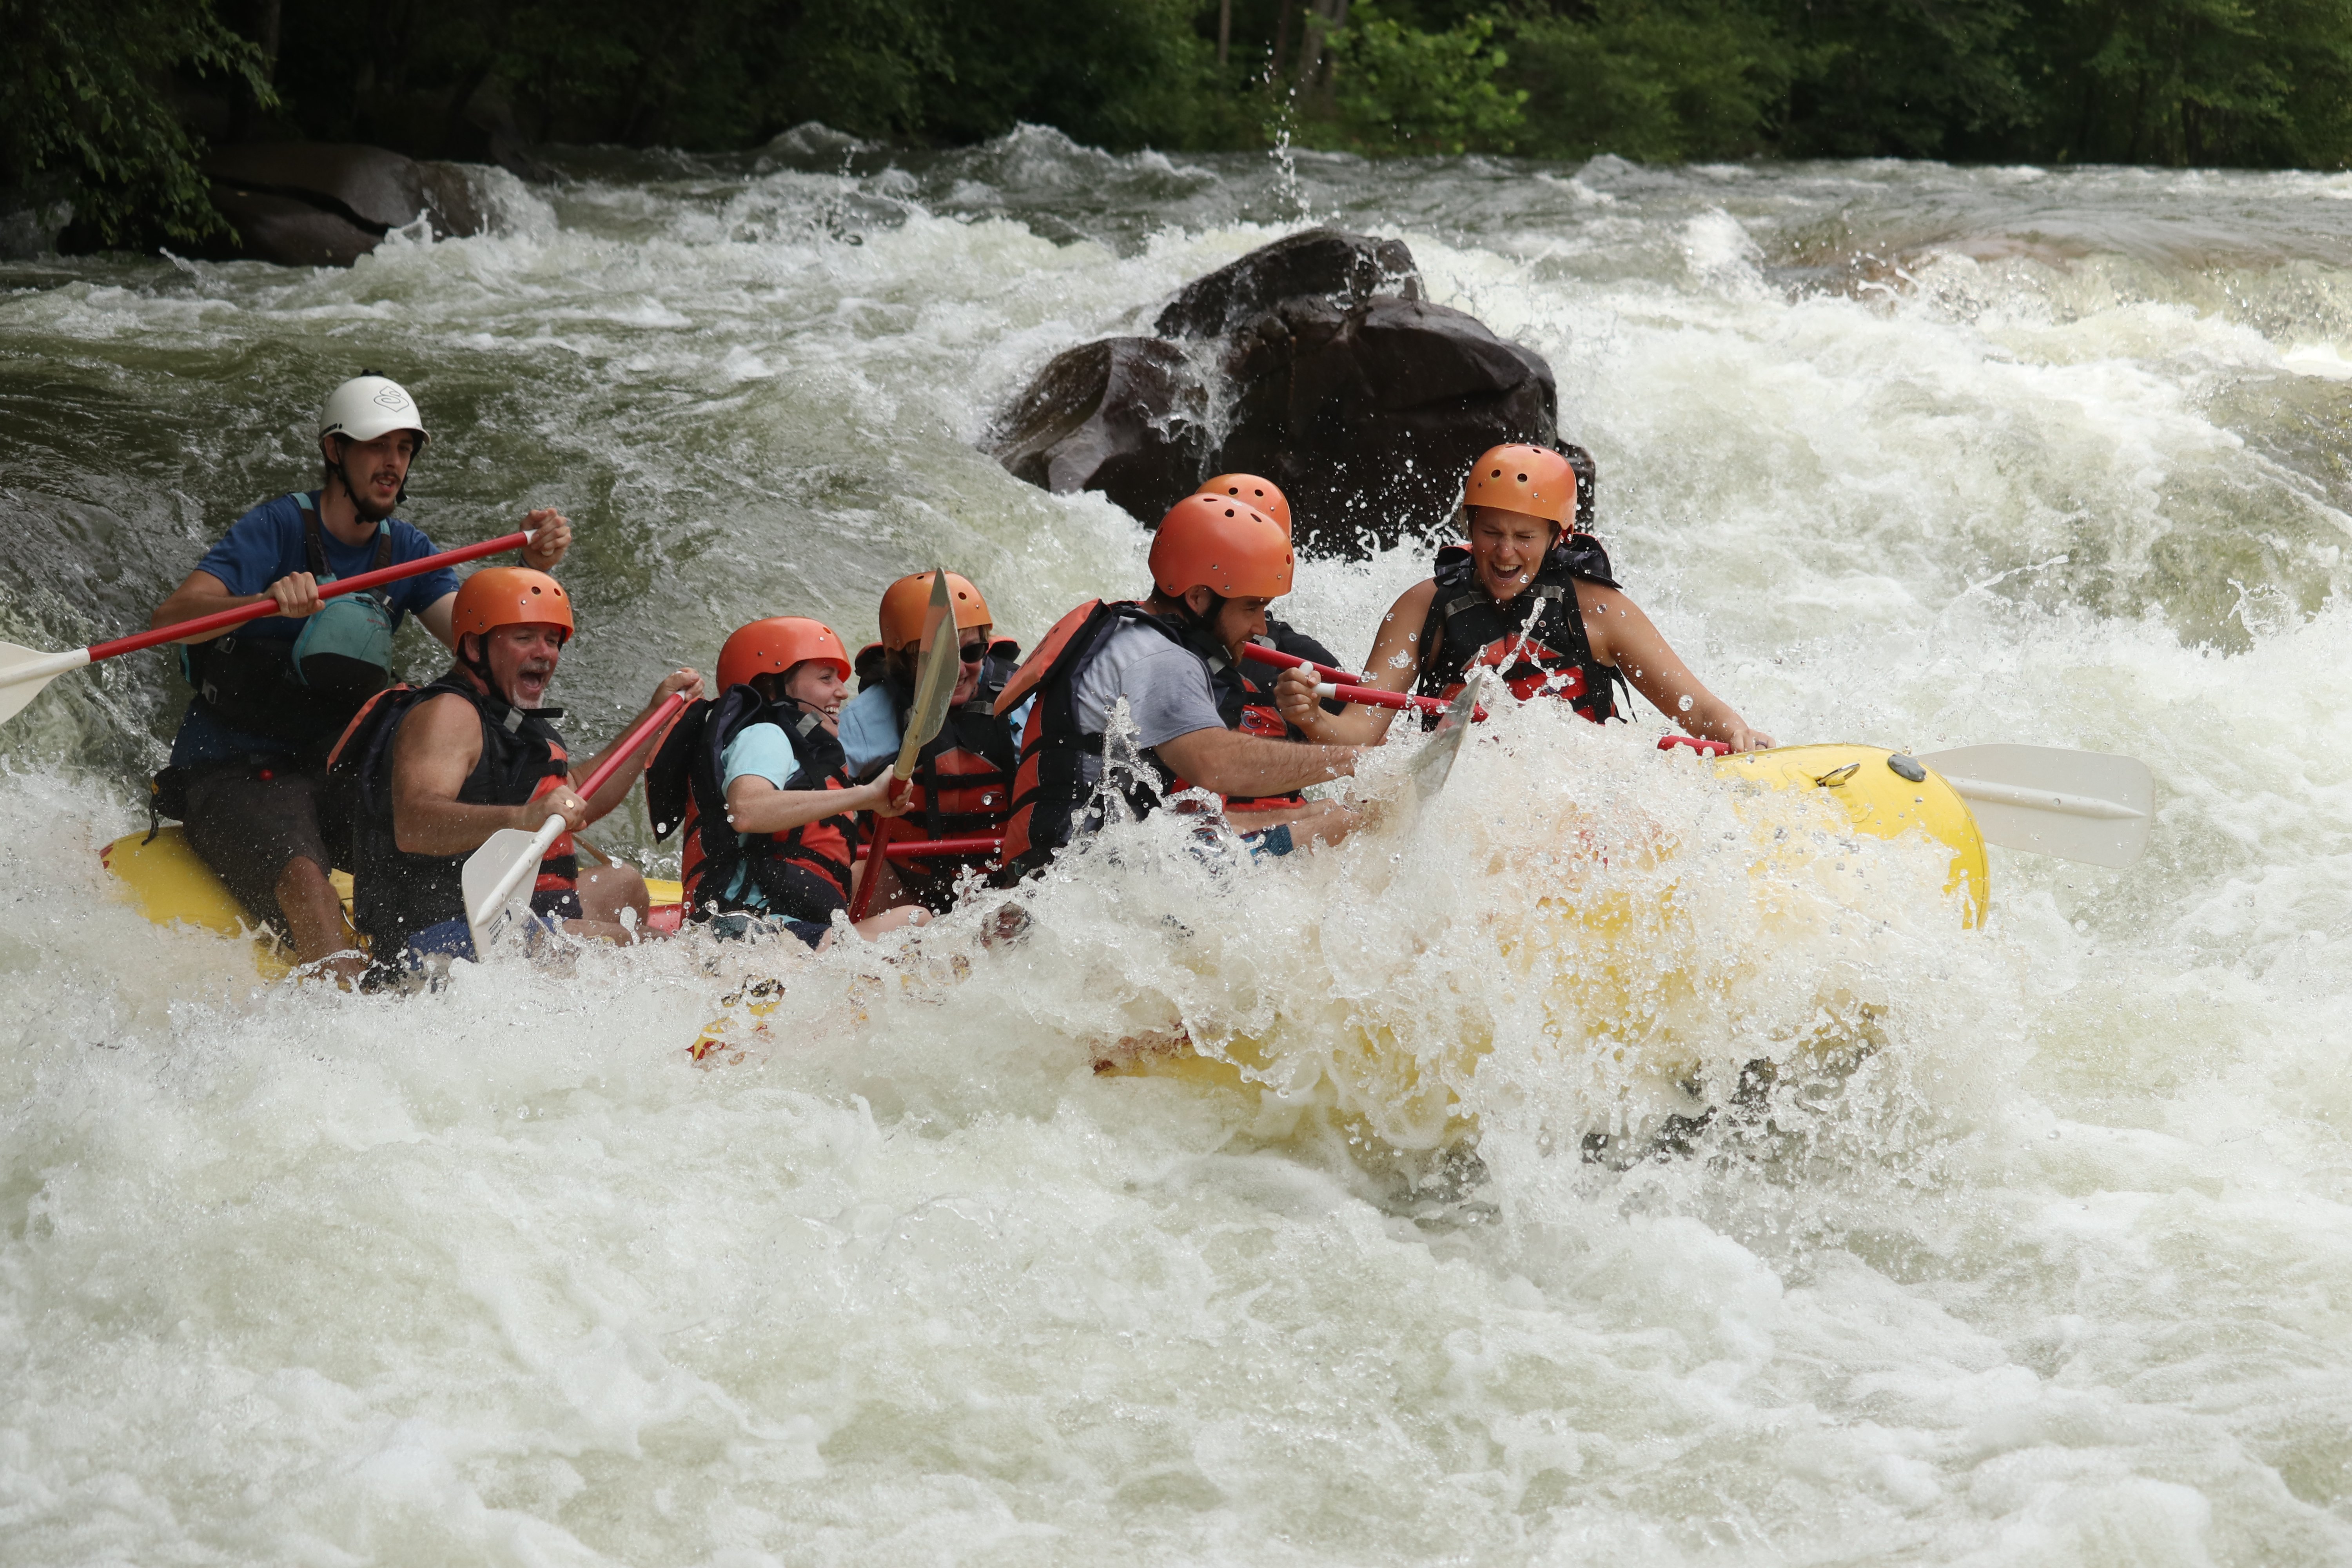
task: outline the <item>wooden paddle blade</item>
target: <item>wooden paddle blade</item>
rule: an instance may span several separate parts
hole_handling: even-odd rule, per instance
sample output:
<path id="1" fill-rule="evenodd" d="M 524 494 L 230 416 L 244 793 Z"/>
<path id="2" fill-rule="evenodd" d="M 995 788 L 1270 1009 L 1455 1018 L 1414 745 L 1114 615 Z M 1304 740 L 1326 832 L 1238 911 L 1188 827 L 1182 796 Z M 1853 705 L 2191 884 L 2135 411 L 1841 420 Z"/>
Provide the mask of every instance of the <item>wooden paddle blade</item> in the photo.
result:
<path id="1" fill-rule="evenodd" d="M 943 725 L 961 667 L 960 633 L 953 621 L 944 568 L 934 569 L 932 595 L 926 613 L 926 642 L 919 665 L 915 690 L 894 775 L 901 780 L 912 777 L 921 750 L 937 736 Z"/>
<path id="2" fill-rule="evenodd" d="M 7 721 L 26 707 L 57 675 L 89 663 L 88 649 L 76 649 L 61 654 L 46 652 L 0 641 L 0 724 Z"/>
<path id="3" fill-rule="evenodd" d="M 510 828 L 495 833 L 466 860 L 461 876 L 462 895 L 478 959 L 482 958 L 527 898 L 538 865 L 563 825 L 559 816 L 537 833 Z"/>
<path id="4" fill-rule="evenodd" d="M 1916 760 L 1940 774 L 1968 802 L 1987 843 L 2116 868 L 2129 867 L 2144 853 L 2154 816 L 2153 778 L 2147 765 L 2132 757 L 2058 748 L 1995 742 L 1919 756 Z"/>

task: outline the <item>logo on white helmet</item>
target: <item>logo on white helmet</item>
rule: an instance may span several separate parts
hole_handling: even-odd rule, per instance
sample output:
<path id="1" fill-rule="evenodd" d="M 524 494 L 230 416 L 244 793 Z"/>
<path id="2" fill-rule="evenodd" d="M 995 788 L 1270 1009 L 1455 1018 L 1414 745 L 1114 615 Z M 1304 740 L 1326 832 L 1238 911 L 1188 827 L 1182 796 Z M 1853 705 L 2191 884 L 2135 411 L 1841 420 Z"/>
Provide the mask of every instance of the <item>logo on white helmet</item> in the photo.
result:
<path id="1" fill-rule="evenodd" d="M 386 384 L 373 396 L 373 402 L 389 411 L 401 412 L 412 406 L 411 400 L 400 387 Z"/>

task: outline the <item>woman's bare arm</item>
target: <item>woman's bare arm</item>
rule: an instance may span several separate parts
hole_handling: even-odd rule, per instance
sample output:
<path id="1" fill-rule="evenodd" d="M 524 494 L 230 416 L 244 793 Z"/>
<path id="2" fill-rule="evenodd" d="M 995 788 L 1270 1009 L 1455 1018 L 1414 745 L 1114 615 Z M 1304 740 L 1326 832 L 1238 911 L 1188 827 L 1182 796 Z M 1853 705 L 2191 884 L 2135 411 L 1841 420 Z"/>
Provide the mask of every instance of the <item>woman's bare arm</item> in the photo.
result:
<path id="1" fill-rule="evenodd" d="M 1580 581 L 1577 584 L 1579 604 L 1594 656 L 1600 662 L 1615 666 L 1652 704 L 1692 735 L 1727 742 L 1738 752 L 1773 747 L 1772 737 L 1750 727 L 1738 713 L 1699 681 L 1639 606 L 1620 591 Z"/>
<path id="2" fill-rule="evenodd" d="M 1337 716 L 1325 710 L 1312 693 L 1318 677 L 1309 669 L 1286 670 L 1276 685 L 1277 703 L 1286 719 L 1317 743 L 1367 745 L 1383 742 L 1397 710 L 1352 704 Z M 1430 650 L 1418 645 L 1437 585 L 1433 579 L 1420 584 L 1403 593 L 1384 617 L 1367 665 L 1368 684 L 1380 689 L 1402 692 L 1411 687 Z"/>

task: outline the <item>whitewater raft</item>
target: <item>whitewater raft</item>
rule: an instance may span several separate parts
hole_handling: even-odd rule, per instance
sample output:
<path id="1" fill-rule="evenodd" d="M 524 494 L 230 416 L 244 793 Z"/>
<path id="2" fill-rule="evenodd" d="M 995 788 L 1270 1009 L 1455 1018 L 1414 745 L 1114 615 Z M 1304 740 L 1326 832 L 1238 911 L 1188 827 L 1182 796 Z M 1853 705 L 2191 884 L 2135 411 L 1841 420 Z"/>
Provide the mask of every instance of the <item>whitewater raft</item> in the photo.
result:
<path id="1" fill-rule="evenodd" d="M 290 972 L 291 961 L 284 947 L 267 931 L 257 929 L 229 889 L 195 853 L 179 825 L 169 825 L 152 835 L 141 831 L 115 840 L 100 850 L 101 864 L 111 873 L 123 894 L 152 921 L 163 925 L 183 924 L 248 943 L 259 974 L 274 980 Z M 682 913 L 683 889 L 677 881 L 647 879 L 652 928 L 675 931 Z M 336 869 L 329 877 L 343 906 L 350 946 L 364 949 L 364 940 L 349 928 L 352 885 L 350 874 Z"/>

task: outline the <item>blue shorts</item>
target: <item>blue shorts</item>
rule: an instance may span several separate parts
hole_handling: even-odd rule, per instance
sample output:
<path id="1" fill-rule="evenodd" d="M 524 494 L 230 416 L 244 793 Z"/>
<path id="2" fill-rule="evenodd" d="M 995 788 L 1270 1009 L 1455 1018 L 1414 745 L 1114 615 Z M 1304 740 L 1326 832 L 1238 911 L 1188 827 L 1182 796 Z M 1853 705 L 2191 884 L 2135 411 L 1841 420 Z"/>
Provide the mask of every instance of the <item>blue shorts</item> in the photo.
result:
<path id="1" fill-rule="evenodd" d="M 706 923 L 713 934 L 723 940 L 749 940 L 754 937 L 784 933 L 796 937 L 814 951 L 833 929 L 829 924 L 780 916 L 739 911 L 712 915 Z"/>
<path id="2" fill-rule="evenodd" d="M 1281 857 L 1292 853 L 1295 847 L 1290 824 L 1285 823 L 1242 836 L 1253 858 L 1260 856 Z"/>
<path id="3" fill-rule="evenodd" d="M 472 961 L 477 958 L 470 925 L 461 917 L 413 932 L 402 954 L 403 966 L 413 971 L 422 968 L 426 959 L 436 956 Z M 534 911 L 530 918 L 531 926 L 541 932 L 561 930 L 561 918 Z"/>
<path id="4" fill-rule="evenodd" d="M 411 934 L 402 955 L 402 965 L 412 971 L 421 969 L 424 960 L 436 955 L 473 960 L 477 957 L 468 921 L 462 917 L 425 928 Z M 584 912 L 576 888 L 550 892 L 534 892 L 530 900 L 531 923 L 539 931 L 558 931 L 562 920 L 582 918 Z"/>

